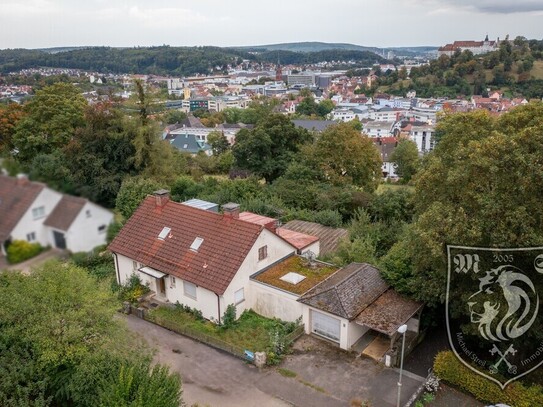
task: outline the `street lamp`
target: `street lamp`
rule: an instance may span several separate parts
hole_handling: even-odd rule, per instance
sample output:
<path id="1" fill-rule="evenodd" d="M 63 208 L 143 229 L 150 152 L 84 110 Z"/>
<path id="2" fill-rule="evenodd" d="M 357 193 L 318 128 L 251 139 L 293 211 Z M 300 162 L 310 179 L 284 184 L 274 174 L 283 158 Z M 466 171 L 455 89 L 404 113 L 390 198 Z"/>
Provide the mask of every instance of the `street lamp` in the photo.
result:
<path id="1" fill-rule="evenodd" d="M 405 324 L 400 326 L 397 330 L 397 332 L 403 335 L 402 343 L 401 356 L 401 360 L 399 377 L 398 386 L 397 407 L 400 407 L 401 387 L 402 385 L 401 380 L 402 382 L 403 361 L 404 354 L 405 338 L 405 334 L 407 330 L 407 324 L 406 326 Z"/>

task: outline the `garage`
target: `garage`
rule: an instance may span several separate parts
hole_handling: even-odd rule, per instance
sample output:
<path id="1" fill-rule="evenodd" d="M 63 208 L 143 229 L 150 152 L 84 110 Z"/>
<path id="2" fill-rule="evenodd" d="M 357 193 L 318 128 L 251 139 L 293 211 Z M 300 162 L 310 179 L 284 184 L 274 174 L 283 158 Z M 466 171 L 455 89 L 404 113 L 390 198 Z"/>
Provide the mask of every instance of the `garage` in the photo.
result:
<path id="1" fill-rule="evenodd" d="M 312 332 L 319 335 L 336 342 L 340 342 L 340 320 L 314 310 L 311 310 Z"/>

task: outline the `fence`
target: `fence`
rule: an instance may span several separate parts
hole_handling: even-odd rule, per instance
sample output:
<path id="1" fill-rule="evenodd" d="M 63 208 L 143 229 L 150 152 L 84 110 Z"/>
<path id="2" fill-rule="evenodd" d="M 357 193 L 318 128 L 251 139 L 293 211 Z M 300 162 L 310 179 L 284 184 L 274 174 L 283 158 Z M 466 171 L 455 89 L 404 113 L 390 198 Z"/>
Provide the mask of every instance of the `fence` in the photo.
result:
<path id="1" fill-rule="evenodd" d="M 188 327 L 179 325 L 169 320 L 158 317 L 148 312 L 148 310 L 142 308 L 138 308 L 131 305 L 125 308 L 125 312 L 130 313 L 140 318 L 160 326 L 177 333 L 188 337 L 217 349 L 224 351 L 244 360 L 248 360 L 245 349 L 238 347 L 215 337 Z M 292 332 L 285 336 L 285 342 L 289 345 L 302 335 L 304 332 L 304 325 L 300 325 Z"/>

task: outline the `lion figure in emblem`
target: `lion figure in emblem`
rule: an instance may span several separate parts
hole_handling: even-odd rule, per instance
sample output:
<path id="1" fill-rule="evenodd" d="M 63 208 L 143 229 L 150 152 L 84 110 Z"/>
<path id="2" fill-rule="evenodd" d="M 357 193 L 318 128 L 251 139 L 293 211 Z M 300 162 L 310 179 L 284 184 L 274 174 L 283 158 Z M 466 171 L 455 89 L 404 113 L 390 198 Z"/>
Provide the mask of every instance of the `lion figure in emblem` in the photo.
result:
<path id="1" fill-rule="evenodd" d="M 479 290 L 468 298 L 468 306 L 472 323 L 478 324 L 479 333 L 487 340 L 496 341 L 505 341 L 517 338 L 524 334 L 534 322 L 538 314 L 539 299 L 531 280 L 516 267 L 509 265 L 504 265 L 486 272 L 484 277 L 479 278 Z"/>

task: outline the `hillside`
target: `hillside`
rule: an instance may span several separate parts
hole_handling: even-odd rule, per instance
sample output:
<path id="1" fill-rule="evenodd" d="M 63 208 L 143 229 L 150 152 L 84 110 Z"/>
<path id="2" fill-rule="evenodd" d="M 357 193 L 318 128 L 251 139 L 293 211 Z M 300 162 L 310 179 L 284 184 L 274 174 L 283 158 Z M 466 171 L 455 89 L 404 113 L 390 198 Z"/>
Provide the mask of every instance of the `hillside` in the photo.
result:
<path id="1" fill-rule="evenodd" d="M 129 73 L 184 76 L 224 71 L 227 65 L 238 65 L 244 60 L 273 63 L 277 62 L 278 55 L 276 51 L 266 51 L 256 55 L 239 49 L 212 47 L 179 47 L 161 46 L 155 47 L 121 48 L 103 47 L 91 47 L 71 49 L 26 50 L 28 49 L 0 50 L 0 73 L 6 73 L 28 68 L 46 67 L 79 69 L 107 73 Z M 280 60 L 282 64 L 309 64 L 324 61 L 353 61 L 362 66 L 370 66 L 375 63 L 381 63 L 386 60 L 369 51 L 346 50 L 323 50 L 318 52 L 300 52 L 280 51 Z"/>
<path id="2" fill-rule="evenodd" d="M 420 55 L 437 52 L 437 47 L 426 46 L 406 47 L 392 47 L 384 48 L 363 46 L 347 43 L 304 42 L 294 42 L 292 43 L 284 43 L 263 45 L 232 47 L 235 49 L 252 52 L 279 51 L 302 52 L 317 52 L 329 50 L 362 51 L 366 51 L 375 53 L 381 55 L 385 52 L 392 51 L 397 54 L 406 55 Z"/>

